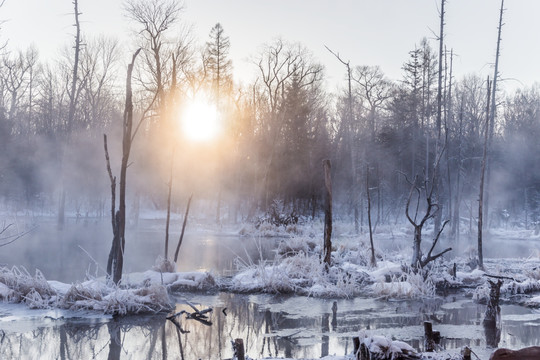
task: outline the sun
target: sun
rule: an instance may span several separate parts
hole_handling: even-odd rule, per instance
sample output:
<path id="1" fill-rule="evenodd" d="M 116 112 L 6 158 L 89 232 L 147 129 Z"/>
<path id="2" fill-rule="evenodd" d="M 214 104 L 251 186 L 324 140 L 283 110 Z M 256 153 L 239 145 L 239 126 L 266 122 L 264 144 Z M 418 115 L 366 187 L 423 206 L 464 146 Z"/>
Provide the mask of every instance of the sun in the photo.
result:
<path id="1" fill-rule="evenodd" d="M 206 99 L 204 98 L 195 98 L 186 104 L 181 114 L 181 120 L 182 133 L 190 140 L 200 142 L 207 142 L 216 138 L 221 133 L 221 123 L 216 106 Z"/>

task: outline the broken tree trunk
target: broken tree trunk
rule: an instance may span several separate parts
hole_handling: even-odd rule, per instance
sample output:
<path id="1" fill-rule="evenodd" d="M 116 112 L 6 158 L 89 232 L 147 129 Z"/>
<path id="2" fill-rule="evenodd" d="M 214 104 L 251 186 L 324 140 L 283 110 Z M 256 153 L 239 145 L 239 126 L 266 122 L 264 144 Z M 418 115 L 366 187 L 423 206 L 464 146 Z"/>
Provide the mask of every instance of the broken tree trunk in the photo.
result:
<path id="1" fill-rule="evenodd" d="M 331 241 L 332 229 L 332 193 L 331 170 L 331 161 L 327 159 L 323 161 L 325 185 L 325 192 L 324 196 L 325 200 L 325 211 L 324 234 L 324 260 L 327 270 L 331 264 L 331 251 L 332 245 Z"/>
<path id="2" fill-rule="evenodd" d="M 430 322 L 424 322 L 424 346 L 425 352 L 433 352 L 435 349 L 435 343 L 434 336 L 432 328 L 432 323 Z"/>
<path id="3" fill-rule="evenodd" d="M 490 287 L 490 297 L 488 301 L 487 307 L 483 324 L 486 337 L 486 341 L 487 345 L 493 347 L 497 347 L 500 340 L 500 335 L 501 335 L 499 323 L 500 315 L 500 308 L 499 304 L 500 296 L 500 289 L 503 283 L 503 281 L 499 279 L 496 283 L 490 280 L 488 280 Z"/>
<path id="4" fill-rule="evenodd" d="M 243 340 L 240 338 L 236 338 L 233 343 L 234 359 L 239 360 L 245 360 L 245 356 L 244 345 Z"/>

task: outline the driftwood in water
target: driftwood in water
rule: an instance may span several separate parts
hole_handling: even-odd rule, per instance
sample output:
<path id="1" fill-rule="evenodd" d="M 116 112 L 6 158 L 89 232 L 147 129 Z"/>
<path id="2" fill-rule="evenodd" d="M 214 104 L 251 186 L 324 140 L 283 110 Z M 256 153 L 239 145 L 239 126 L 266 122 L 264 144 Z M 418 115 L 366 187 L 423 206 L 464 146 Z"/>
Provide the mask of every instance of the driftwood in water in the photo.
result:
<path id="1" fill-rule="evenodd" d="M 211 326 L 212 322 L 209 319 L 207 314 L 213 311 L 213 308 L 209 308 L 201 310 L 197 309 L 192 303 L 185 302 L 195 311 L 191 313 L 187 311 L 182 310 L 174 314 L 167 317 L 167 319 L 173 321 L 174 325 L 176 317 L 186 313 L 186 319 L 192 319 L 197 321 L 207 326 Z"/>
<path id="2" fill-rule="evenodd" d="M 512 350 L 504 348 L 498 349 L 490 355 L 490 360 L 536 360 L 540 359 L 540 346 L 532 346 L 534 347 L 529 347 L 518 350 Z"/>

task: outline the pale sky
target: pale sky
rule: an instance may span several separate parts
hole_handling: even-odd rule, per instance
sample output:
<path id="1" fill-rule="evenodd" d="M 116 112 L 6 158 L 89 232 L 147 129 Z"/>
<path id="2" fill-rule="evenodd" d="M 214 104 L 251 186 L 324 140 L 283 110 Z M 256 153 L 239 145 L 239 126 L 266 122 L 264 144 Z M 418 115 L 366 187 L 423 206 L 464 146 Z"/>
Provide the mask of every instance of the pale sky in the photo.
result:
<path id="1" fill-rule="evenodd" d="M 219 21 L 230 39 L 231 49 L 230 53 L 237 80 L 248 81 L 256 71 L 249 60 L 259 53 L 262 44 L 270 42 L 277 37 L 303 43 L 326 68 L 328 87 L 333 91 L 344 81 L 345 69 L 323 46 L 325 45 L 338 52 L 353 65 L 379 65 L 388 77 L 394 80 L 401 79 L 403 63 L 408 60 L 408 54 L 424 36 L 433 39 L 439 28 L 438 8 L 441 2 L 437 0 L 202 0 L 185 0 L 181 21 L 192 27 L 193 35 L 200 44 L 204 44 L 213 25 Z M 453 48 L 458 57 L 454 60 L 454 72 L 457 78 L 472 72 L 486 76 L 493 72 L 500 0 L 449 0 L 446 5 L 446 44 L 448 49 Z M 73 6 L 71 0 L 7 0 L 0 10 L 0 18 L 5 20 L 0 33 L 0 38 L 9 39 L 9 49 L 24 48 L 33 43 L 39 50 L 42 59 L 54 58 L 63 46 L 70 45 L 73 39 Z M 506 0 L 500 64 L 502 77 L 518 80 L 507 81 L 503 86 L 510 89 L 540 81 L 540 4 L 539 0 Z M 129 24 L 123 16 L 122 0 L 79 0 L 83 34 L 88 35 L 104 34 L 119 37 L 129 48 L 130 40 Z M 437 49 L 434 39 L 432 46 Z"/>

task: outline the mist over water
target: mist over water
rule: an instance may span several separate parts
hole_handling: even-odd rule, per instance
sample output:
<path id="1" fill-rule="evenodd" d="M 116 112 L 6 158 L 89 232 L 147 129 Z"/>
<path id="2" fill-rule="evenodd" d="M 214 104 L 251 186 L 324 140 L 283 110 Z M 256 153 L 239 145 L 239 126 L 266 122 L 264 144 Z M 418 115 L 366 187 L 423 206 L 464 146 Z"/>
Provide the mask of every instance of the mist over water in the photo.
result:
<path id="1" fill-rule="evenodd" d="M 6 266 L 23 266 L 32 276 L 36 269 L 40 270 L 46 279 L 72 283 L 84 281 L 88 277 L 98 277 L 105 276 L 106 262 L 110 250 L 112 235 L 109 223 L 105 220 L 89 219 L 77 221 L 69 220 L 63 230 L 58 230 L 56 220 L 41 220 L 32 223 L 34 230 L 9 246 L 9 251 L 0 252 L 0 264 Z M 262 254 L 265 258 L 273 258 L 276 239 L 257 239 L 250 237 L 241 237 L 236 234 L 225 234 L 213 231 L 195 229 L 186 230 L 180 250 L 177 265 L 177 271 L 211 271 L 217 274 L 230 274 L 237 270 L 237 264 L 246 264 L 257 262 Z M 128 228 L 126 235 L 126 258 L 124 266 L 125 272 L 143 272 L 152 268 L 159 256 L 164 257 L 164 219 L 159 220 L 141 220 L 137 226 Z M 178 241 L 181 223 L 173 220 L 170 225 L 176 229 L 170 233 L 169 254 L 174 254 Z"/>

